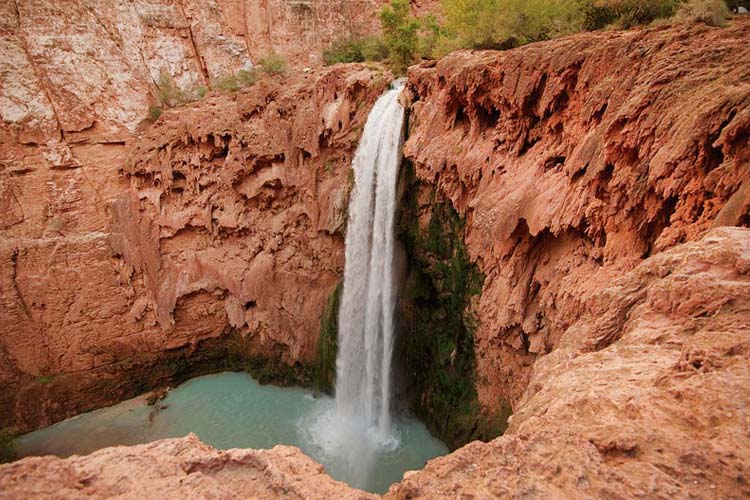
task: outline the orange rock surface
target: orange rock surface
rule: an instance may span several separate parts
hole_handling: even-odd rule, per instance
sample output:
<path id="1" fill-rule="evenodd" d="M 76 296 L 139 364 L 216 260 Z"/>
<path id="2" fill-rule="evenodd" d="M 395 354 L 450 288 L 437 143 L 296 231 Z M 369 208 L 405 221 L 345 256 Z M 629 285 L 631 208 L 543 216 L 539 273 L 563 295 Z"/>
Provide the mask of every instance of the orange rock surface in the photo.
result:
<path id="1" fill-rule="evenodd" d="M 750 229 L 750 212 L 750 19 L 735 19 L 725 28 L 690 25 L 582 34 L 501 53 L 462 51 L 410 69 L 407 97 L 410 128 L 404 154 L 414 163 L 426 215 L 431 193 L 450 202 L 466 220 L 464 238 L 470 254 L 486 277 L 481 295 L 473 303 L 479 401 L 488 414 L 509 402 L 514 411 L 507 434 L 488 443 L 472 443 L 409 474 L 387 493 L 392 498 L 520 497 L 541 498 L 745 498 L 750 496 L 750 307 Z M 211 3 L 103 2 L 96 8 L 39 1 L 0 5 L 0 314 L 0 427 L 33 428 L 139 391 L 136 377 L 161 357 L 203 355 L 230 340 L 246 340 L 253 352 L 281 356 L 288 365 L 311 359 L 321 310 L 341 273 L 348 180 L 347 169 L 370 106 L 390 77 L 359 65 L 261 79 L 257 85 L 234 94 L 212 93 L 199 102 L 165 112 L 154 125 L 144 120 L 164 66 L 184 88 L 241 66 L 266 44 L 237 9 L 251 4 L 223 2 L 216 22 Z M 190 437 L 64 459 L 32 458 L 0 467 L 0 494 L 12 498 L 76 495 L 142 497 L 150 490 L 197 498 L 216 496 L 365 496 L 325 477 L 319 467 L 292 449 L 217 452 Z M 292 54 L 305 38 L 291 36 L 278 46 Z M 286 4 L 283 17 L 308 8 L 313 4 Z M 233 25 L 231 37 L 213 30 L 223 22 Z"/>
<path id="2" fill-rule="evenodd" d="M 556 349 L 564 332 L 586 311 L 587 298 L 647 257 L 681 242 L 696 240 L 714 225 L 750 225 L 750 85 L 750 21 L 742 18 L 723 29 L 700 24 L 584 34 L 507 51 L 456 52 L 435 63 L 410 68 L 409 78 L 411 99 L 410 136 L 404 148 L 427 192 L 435 190 L 439 198 L 449 199 L 466 220 L 465 240 L 471 257 L 486 276 L 483 291 L 473 310 L 479 325 L 475 334 L 479 400 L 484 408 L 493 412 L 506 400 L 517 409 L 537 358 Z"/>
<path id="3" fill-rule="evenodd" d="M 286 76 L 262 75 L 257 85 L 235 93 L 214 91 L 202 100 L 165 112 L 154 125 L 146 118 L 160 68 L 167 63 L 178 85 L 200 78 L 200 65 L 190 51 L 189 25 L 182 26 L 180 4 L 85 6 L 81 3 L 12 2 L 0 8 L 4 54 L 0 61 L 1 112 L 0 157 L 0 233 L 0 312 L 3 321 L 0 336 L 0 426 L 27 430 L 140 393 L 194 361 L 225 357 L 230 333 L 246 354 L 278 357 L 283 364 L 309 363 L 315 352 L 321 310 L 343 271 L 343 228 L 349 191 L 348 167 L 370 107 L 391 78 L 386 72 L 355 65 L 308 72 L 292 71 Z M 204 58 L 217 68 L 211 75 L 239 67 L 228 45 Z"/>
<path id="4" fill-rule="evenodd" d="M 403 481 L 391 487 L 388 498 L 694 498 L 746 498 L 750 493 L 750 438 L 747 409 L 750 401 L 750 228 L 717 228 L 699 240 L 654 255 L 623 276 L 614 279 L 586 298 L 582 307 L 587 311 L 563 332 L 554 351 L 538 359 L 530 373 L 530 382 L 504 436 L 488 443 L 474 442 L 447 456 L 434 459 L 421 471 L 407 473 Z"/>
<path id="5" fill-rule="evenodd" d="M 51 457 L 29 458 L 0 468 L 0 499 L 32 499 L 116 498 L 131 499 L 197 498 L 227 499 L 246 498 L 282 499 L 286 498 L 328 500 L 332 498 L 365 500 L 375 497 L 365 492 L 353 489 L 325 474 L 323 468 L 294 447 L 279 445 L 270 450 L 239 450 L 218 451 L 200 442 L 193 433 L 184 438 L 163 440 L 140 446 L 107 448 L 83 457 L 76 456 L 66 459 Z"/>

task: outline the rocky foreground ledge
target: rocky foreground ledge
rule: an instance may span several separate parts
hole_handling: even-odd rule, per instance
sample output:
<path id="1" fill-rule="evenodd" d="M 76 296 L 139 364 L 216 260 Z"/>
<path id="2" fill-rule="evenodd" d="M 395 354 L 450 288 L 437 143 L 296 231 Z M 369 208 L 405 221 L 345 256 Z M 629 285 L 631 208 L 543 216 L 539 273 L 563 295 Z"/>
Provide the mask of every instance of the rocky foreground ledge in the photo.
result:
<path id="1" fill-rule="evenodd" d="M 297 447 L 277 446 L 270 450 L 235 450 L 219 451 L 203 443 L 192 433 L 183 438 L 162 440 L 139 446 L 106 448 L 86 456 L 75 456 L 65 459 L 54 457 L 40 457 L 28 458 L 0 468 L 0 498 L 9 499 L 137 498 L 142 499 L 201 498 L 221 499 L 252 498 L 367 499 L 375 496 L 352 488 L 327 476 L 323 467 L 302 453 Z"/>
<path id="2" fill-rule="evenodd" d="M 700 240 L 680 245 L 653 256 L 591 297 L 585 307 L 588 312 L 566 330 L 557 349 L 536 361 L 529 386 L 505 435 L 489 443 L 474 442 L 449 455 L 430 461 L 422 471 L 410 472 L 386 494 L 386 498 L 750 498 L 750 272 L 750 229 L 722 227 L 711 230 Z M 108 448 L 84 457 L 58 458 L 29 458 L 0 467 L 0 498 L 248 498 L 374 498 L 331 479 L 320 466 L 293 447 L 279 446 L 267 451 L 249 450 L 216 451 L 192 436 L 139 446 Z"/>

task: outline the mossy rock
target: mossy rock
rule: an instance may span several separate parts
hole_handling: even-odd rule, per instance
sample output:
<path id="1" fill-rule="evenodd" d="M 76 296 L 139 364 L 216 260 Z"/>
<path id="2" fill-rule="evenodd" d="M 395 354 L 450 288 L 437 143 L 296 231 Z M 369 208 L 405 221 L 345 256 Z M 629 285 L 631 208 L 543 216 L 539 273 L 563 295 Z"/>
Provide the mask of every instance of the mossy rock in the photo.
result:
<path id="1" fill-rule="evenodd" d="M 0 430 L 0 463 L 9 463 L 16 459 L 17 455 L 17 449 L 14 435 L 4 430 Z"/>
<path id="2" fill-rule="evenodd" d="M 338 319 L 338 313 L 341 295 L 343 288 L 343 281 L 340 281 L 329 297 L 325 307 L 321 316 L 320 329 L 320 334 L 317 347 L 316 359 L 313 371 L 313 385 L 315 389 L 328 393 L 332 393 L 335 380 L 336 359 L 337 355 Z"/>
<path id="3" fill-rule="evenodd" d="M 399 212 L 398 234 L 406 249 L 409 267 L 405 290 L 401 342 L 406 364 L 417 392 L 412 406 L 431 431 L 453 449 L 475 439 L 489 440 L 505 431 L 507 415 L 481 415 L 475 386 L 476 370 L 474 343 L 475 320 L 469 312 L 469 304 L 472 296 L 480 294 L 485 278 L 474 263 L 470 261 L 463 239 L 465 222 L 448 201 L 437 200 L 433 193 L 428 226 L 423 230 L 419 229 L 417 196 L 421 188 L 414 175 L 413 167 L 405 160 L 402 170 L 407 182 L 406 197 Z"/>

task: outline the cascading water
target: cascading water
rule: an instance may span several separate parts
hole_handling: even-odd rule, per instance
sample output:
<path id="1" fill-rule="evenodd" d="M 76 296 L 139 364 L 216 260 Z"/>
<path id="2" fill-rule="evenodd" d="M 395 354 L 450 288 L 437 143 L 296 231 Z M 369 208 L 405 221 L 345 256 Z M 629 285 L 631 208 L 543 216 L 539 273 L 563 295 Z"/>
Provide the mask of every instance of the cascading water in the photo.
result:
<path id="1" fill-rule="evenodd" d="M 390 375 L 393 341 L 393 319 L 395 300 L 393 266 L 394 244 L 394 223 L 398 169 L 401 158 L 401 146 L 404 111 L 397 99 L 404 84 L 399 82 L 379 98 L 369 116 L 353 162 L 355 185 L 350 200 L 347 230 L 343 294 L 339 314 L 339 347 L 336 365 L 336 400 L 338 413 L 343 417 L 362 417 L 369 428 L 381 438 L 388 438 L 390 434 Z"/>
<path id="2" fill-rule="evenodd" d="M 391 427 L 391 369 L 395 305 L 394 262 L 396 191 L 405 111 L 397 99 L 405 83 L 397 81 L 376 102 L 369 115 L 353 163 L 355 183 L 350 200 L 346 240 L 344 282 L 339 317 L 338 355 L 336 365 L 335 407 L 322 410 L 310 427 L 311 440 L 320 448 L 329 472 L 355 486 L 366 488 L 370 471 L 378 457 L 392 452 L 399 447 L 399 438 Z"/>

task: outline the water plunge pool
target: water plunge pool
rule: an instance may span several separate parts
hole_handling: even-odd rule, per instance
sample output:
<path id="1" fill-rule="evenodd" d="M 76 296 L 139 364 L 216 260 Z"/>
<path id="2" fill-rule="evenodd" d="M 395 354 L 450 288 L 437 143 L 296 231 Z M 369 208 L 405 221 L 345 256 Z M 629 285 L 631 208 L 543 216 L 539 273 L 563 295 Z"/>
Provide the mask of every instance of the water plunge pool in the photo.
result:
<path id="1" fill-rule="evenodd" d="M 399 481 L 405 471 L 421 469 L 427 460 L 447 453 L 448 449 L 443 443 L 429 434 L 424 424 L 412 417 L 395 415 L 393 429 L 395 440 L 388 446 L 375 449 L 367 445 L 367 435 L 353 429 L 351 438 L 342 430 L 328 427 L 330 416 L 335 409 L 334 399 L 304 389 L 261 385 L 246 373 L 221 373 L 192 379 L 169 392 L 166 397 L 152 406 L 147 405 L 145 395 L 115 405 L 76 416 L 47 428 L 24 435 L 18 439 L 19 456 L 54 454 L 63 457 L 75 454 L 86 454 L 107 446 L 139 444 L 170 437 L 181 437 L 193 431 L 204 442 L 219 449 L 242 448 L 270 448 L 278 444 L 295 445 L 324 466 L 330 475 L 355 487 L 377 493 L 384 493 L 392 483 Z M 319 441 L 322 434 L 347 445 L 346 453 L 335 452 L 335 447 Z M 315 432 L 315 427 L 328 429 L 324 433 Z"/>

